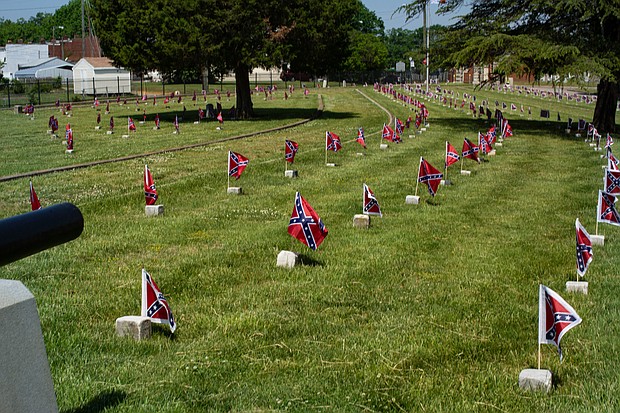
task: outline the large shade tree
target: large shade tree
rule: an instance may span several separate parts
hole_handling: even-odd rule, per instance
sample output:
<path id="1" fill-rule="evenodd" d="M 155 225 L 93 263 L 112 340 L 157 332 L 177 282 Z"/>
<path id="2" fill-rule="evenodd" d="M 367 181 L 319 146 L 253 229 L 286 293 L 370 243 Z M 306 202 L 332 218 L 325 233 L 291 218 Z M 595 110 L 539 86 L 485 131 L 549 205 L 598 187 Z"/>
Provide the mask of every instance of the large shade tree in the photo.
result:
<path id="1" fill-rule="evenodd" d="M 139 72 L 157 68 L 165 73 L 177 70 L 211 69 L 219 73 L 233 71 L 236 78 L 236 108 L 238 117 L 247 118 L 253 115 L 249 76 L 252 69 L 259 67 L 278 67 L 285 61 L 290 63 L 292 70 L 323 74 L 340 67 L 346 58 L 351 20 L 361 5 L 360 0 L 293 0 L 286 2 L 275 0 L 154 0 L 147 2 L 132 0 L 91 0 L 96 25 L 103 49 L 116 63 Z"/>
<path id="2" fill-rule="evenodd" d="M 613 132 L 615 128 L 615 112 L 620 89 L 620 2 L 600 0 L 556 0 L 552 1 L 530 0 L 445 0 L 439 9 L 439 13 L 453 12 L 465 4 L 472 6 L 459 22 L 453 25 L 442 46 L 450 51 L 445 63 L 457 66 L 495 63 L 500 72 L 527 74 L 538 80 L 544 74 L 558 75 L 562 78 L 590 76 L 595 76 L 600 79 L 597 87 L 598 97 L 593 118 L 594 125 L 602 132 Z M 421 14 L 428 0 L 413 0 L 400 8 L 411 18 Z"/>

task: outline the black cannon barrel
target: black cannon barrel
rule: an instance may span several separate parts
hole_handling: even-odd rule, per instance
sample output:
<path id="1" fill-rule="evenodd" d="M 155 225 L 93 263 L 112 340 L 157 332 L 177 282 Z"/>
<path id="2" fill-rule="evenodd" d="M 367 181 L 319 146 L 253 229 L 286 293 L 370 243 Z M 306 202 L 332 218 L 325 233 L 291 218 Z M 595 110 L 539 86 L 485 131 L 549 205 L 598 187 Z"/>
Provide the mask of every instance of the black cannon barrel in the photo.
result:
<path id="1" fill-rule="evenodd" d="M 80 210 L 74 205 L 70 203 L 62 203 L 34 211 L 0 220 L 0 266 L 5 265 L 36 253 L 67 242 L 77 238 L 83 231 L 84 221 Z"/>

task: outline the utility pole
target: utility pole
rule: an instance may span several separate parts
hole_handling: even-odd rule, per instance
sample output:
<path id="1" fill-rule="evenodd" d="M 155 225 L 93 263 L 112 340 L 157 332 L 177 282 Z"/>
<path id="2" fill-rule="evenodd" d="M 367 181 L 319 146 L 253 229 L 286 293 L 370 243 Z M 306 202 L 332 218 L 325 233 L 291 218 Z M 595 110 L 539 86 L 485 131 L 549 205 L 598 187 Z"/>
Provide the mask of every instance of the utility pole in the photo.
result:
<path id="1" fill-rule="evenodd" d="M 429 60 L 430 38 L 429 33 L 430 31 L 427 24 L 428 23 L 427 16 L 429 9 L 428 4 L 428 0 L 425 0 L 424 4 L 423 17 L 423 34 L 426 42 L 425 49 L 426 54 L 425 58 L 426 62 L 426 94 L 429 90 Z"/>
<path id="2" fill-rule="evenodd" d="M 82 40 L 82 58 L 84 58 L 86 53 L 85 52 L 85 4 L 85 0 L 81 0 L 81 20 Z"/>

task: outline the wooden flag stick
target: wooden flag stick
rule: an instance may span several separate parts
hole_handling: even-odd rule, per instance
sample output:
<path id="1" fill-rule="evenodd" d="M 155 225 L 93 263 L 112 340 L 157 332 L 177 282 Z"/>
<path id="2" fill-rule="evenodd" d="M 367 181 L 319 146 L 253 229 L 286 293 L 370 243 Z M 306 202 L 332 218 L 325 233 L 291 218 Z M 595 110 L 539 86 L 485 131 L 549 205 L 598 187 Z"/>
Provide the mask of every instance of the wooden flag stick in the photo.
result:
<path id="1" fill-rule="evenodd" d="M 227 166 L 228 164 L 227 171 L 227 191 L 230 187 L 230 150 L 228 155 L 228 159 Z"/>
<path id="2" fill-rule="evenodd" d="M 463 157 L 461 154 L 461 163 L 460 161 L 461 165 L 460 165 L 461 167 L 461 174 L 463 170 L 464 155 Z"/>
<path id="3" fill-rule="evenodd" d="M 418 173 L 416 181 L 416 185 L 415 194 L 413 195 L 417 196 L 419 184 L 419 172 L 420 168 L 418 166 Z M 422 161 L 422 156 L 420 159 L 420 165 Z"/>

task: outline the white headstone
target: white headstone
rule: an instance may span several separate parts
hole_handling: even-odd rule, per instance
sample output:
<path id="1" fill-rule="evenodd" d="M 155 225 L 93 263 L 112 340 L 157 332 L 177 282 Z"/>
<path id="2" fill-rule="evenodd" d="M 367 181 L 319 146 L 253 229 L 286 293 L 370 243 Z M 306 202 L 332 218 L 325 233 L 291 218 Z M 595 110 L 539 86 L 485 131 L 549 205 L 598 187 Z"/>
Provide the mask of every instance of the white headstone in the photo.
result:
<path id="1" fill-rule="evenodd" d="M 229 187 L 227 191 L 228 194 L 232 194 L 241 195 L 242 193 L 242 187 Z"/>
<path id="2" fill-rule="evenodd" d="M 0 376 L 0 412 L 15 413 L 58 413 L 58 408 L 37 309 L 34 297 L 26 287 L 19 281 L 7 280 L 0 280 L 0 368 L 2 372 Z"/>
<path id="3" fill-rule="evenodd" d="M 95 130 L 100 130 L 101 128 L 101 126 L 95 126 Z"/>
<path id="4" fill-rule="evenodd" d="M 602 235 L 590 235 L 592 245 L 598 245 L 603 246 L 604 244 L 605 237 Z"/>
<path id="5" fill-rule="evenodd" d="M 405 203 L 408 204 L 415 204 L 415 205 L 419 204 L 419 198 L 421 197 L 417 196 L 407 195 L 406 198 Z"/>
<path id="6" fill-rule="evenodd" d="M 298 171 L 296 170 L 285 170 L 285 177 L 293 178 L 298 176 Z"/>
<path id="7" fill-rule="evenodd" d="M 471 171 L 467 170 L 462 170 L 460 171 L 461 175 L 471 175 Z"/>
<path id="8" fill-rule="evenodd" d="M 327 163 L 326 166 L 329 167 L 335 167 L 338 165 L 335 163 Z"/>
<path id="9" fill-rule="evenodd" d="M 388 144 L 380 144 L 380 149 L 384 150 L 388 148 Z"/>
<path id="10" fill-rule="evenodd" d="M 137 341 L 150 338 L 152 331 L 152 325 L 151 321 L 148 317 L 136 316 L 125 316 L 116 319 L 115 326 L 116 332 L 118 336 L 123 337 L 128 336 Z"/>
<path id="11" fill-rule="evenodd" d="M 355 214 L 353 218 L 353 226 L 356 228 L 364 229 L 368 229 L 370 226 L 370 216 L 362 214 Z"/>
<path id="12" fill-rule="evenodd" d="M 500 142 L 496 142 L 495 145 L 497 147 L 502 147 L 503 145 L 504 144 Z"/>
<path id="13" fill-rule="evenodd" d="M 108 135 L 112 135 L 113 133 L 113 131 L 107 131 L 106 134 Z"/>
<path id="14" fill-rule="evenodd" d="M 581 293 L 587 295 L 588 293 L 588 282 L 582 281 L 567 281 L 566 284 L 566 291 L 569 292 L 574 292 Z"/>
<path id="15" fill-rule="evenodd" d="M 164 206 L 162 205 L 146 205 L 145 208 L 145 212 L 146 216 L 156 216 L 163 215 L 164 213 Z"/>
<path id="16" fill-rule="evenodd" d="M 129 138 L 129 135 L 125 134 L 121 136 L 123 137 L 121 138 Z"/>
<path id="17" fill-rule="evenodd" d="M 282 250 L 279 253 L 277 257 L 277 266 L 287 268 L 294 268 L 297 263 L 298 256 L 294 252 Z"/>
<path id="18" fill-rule="evenodd" d="M 552 382 L 552 374 L 549 370 L 537 369 L 525 369 L 520 372 L 519 377 L 519 387 L 524 390 L 539 391 L 548 392 L 551 390 Z"/>

